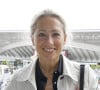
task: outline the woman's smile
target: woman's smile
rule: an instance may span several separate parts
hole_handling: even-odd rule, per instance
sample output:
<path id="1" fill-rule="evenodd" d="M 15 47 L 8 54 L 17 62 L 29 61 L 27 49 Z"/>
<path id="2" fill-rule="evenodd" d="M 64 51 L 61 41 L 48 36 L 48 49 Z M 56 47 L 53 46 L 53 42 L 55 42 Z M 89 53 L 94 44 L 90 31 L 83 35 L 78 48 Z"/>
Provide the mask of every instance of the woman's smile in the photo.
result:
<path id="1" fill-rule="evenodd" d="M 48 53 L 53 53 L 55 50 L 55 48 L 43 48 L 44 51 Z"/>

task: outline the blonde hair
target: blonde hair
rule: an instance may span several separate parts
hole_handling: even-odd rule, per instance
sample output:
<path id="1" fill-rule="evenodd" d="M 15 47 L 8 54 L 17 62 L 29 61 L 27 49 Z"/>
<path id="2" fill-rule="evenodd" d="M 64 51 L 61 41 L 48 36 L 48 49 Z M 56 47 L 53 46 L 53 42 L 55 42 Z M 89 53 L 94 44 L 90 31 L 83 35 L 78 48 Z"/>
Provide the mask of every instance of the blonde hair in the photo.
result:
<path id="1" fill-rule="evenodd" d="M 35 31 L 37 27 L 38 22 L 41 18 L 45 17 L 49 17 L 47 16 L 52 17 L 53 17 L 60 21 L 63 27 L 64 32 L 65 34 L 65 23 L 63 19 L 64 18 L 59 17 L 61 16 L 59 15 L 54 12 L 50 10 L 45 10 L 37 16 L 31 26 L 31 33 L 32 35 Z"/>
<path id="2" fill-rule="evenodd" d="M 62 25 L 64 34 L 67 36 L 67 41 L 71 41 L 72 38 L 69 37 L 72 37 L 72 33 L 70 32 L 68 31 L 70 30 L 66 30 L 66 27 L 64 19 L 58 14 L 54 12 L 51 10 L 43 10 L 41 13 L 36 16 L 35 20 L 33 20 L 31 27 L 31 35 L 33 35 L 37 27 L 38 22 L 41 18 L 45 17 L 49 17 L 47 16 L 55 18 L 60 21 L 60 22 Z"/>

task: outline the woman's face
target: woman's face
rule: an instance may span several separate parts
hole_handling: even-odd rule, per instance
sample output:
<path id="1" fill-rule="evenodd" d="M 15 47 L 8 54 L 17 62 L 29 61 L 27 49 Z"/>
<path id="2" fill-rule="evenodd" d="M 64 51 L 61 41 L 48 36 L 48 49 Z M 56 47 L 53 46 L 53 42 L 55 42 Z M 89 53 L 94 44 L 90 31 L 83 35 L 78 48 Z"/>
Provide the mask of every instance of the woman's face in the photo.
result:
<path id="1" fill-rule="evenodd" d="M 44 17 L 40 19 L 37 24 L 37 27 L 32 38 L 33 44 L 35 45 L 37 53 L 40 59 L 54 60 L 59 58 L 59 56 L 62 50 L 64 43 L 65 45 L 66 37 L 62 28 L 63 28 L 63 27 L 60 21 L 57 19 L 53 17 Z"/>

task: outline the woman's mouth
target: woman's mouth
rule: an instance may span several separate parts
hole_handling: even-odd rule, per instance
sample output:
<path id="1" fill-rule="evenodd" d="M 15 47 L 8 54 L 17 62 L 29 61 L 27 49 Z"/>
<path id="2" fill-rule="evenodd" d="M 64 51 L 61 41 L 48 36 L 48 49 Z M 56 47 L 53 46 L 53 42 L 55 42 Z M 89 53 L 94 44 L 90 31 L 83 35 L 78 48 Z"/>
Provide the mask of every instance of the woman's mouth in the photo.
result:
<path id="1" fill-rule="evenodd" d="M 52 52 L 56 49 L 54 48 L 44 48 L 44 51 L 48 52 Z"/>

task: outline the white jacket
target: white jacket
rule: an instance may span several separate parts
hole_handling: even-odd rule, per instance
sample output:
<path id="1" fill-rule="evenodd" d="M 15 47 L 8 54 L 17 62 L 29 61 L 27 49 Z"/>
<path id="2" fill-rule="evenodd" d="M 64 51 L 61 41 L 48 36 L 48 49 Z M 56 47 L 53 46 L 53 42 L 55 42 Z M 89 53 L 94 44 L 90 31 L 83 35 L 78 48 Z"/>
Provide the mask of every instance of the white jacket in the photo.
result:
<path id="1" fill-rule="evenodd" d="M 31 63 L 22 69 L 17 72 L 13 75 L 12 79 L 8 85 L 5 89 L 6 90 L 37 90 L 35 77 L 35 68 L 37 57 L 33 57 L 32 63 Z M 79 84 L 79 78 L 80 64 L 69 60 L 64 56 L 63 57 L 63 75 L 59 76 L 58 80 L 57 85 L 58 90 L 77 90 L 77 88 Z M 100 90 L 100 88 L 98 88 L 98 83 L 96 79 L 96 77 L 93 70 L 87 65 L 85 67 L 85 74 L 84 81 L 85 85 L 84 86 L 84 90 Z"/>

